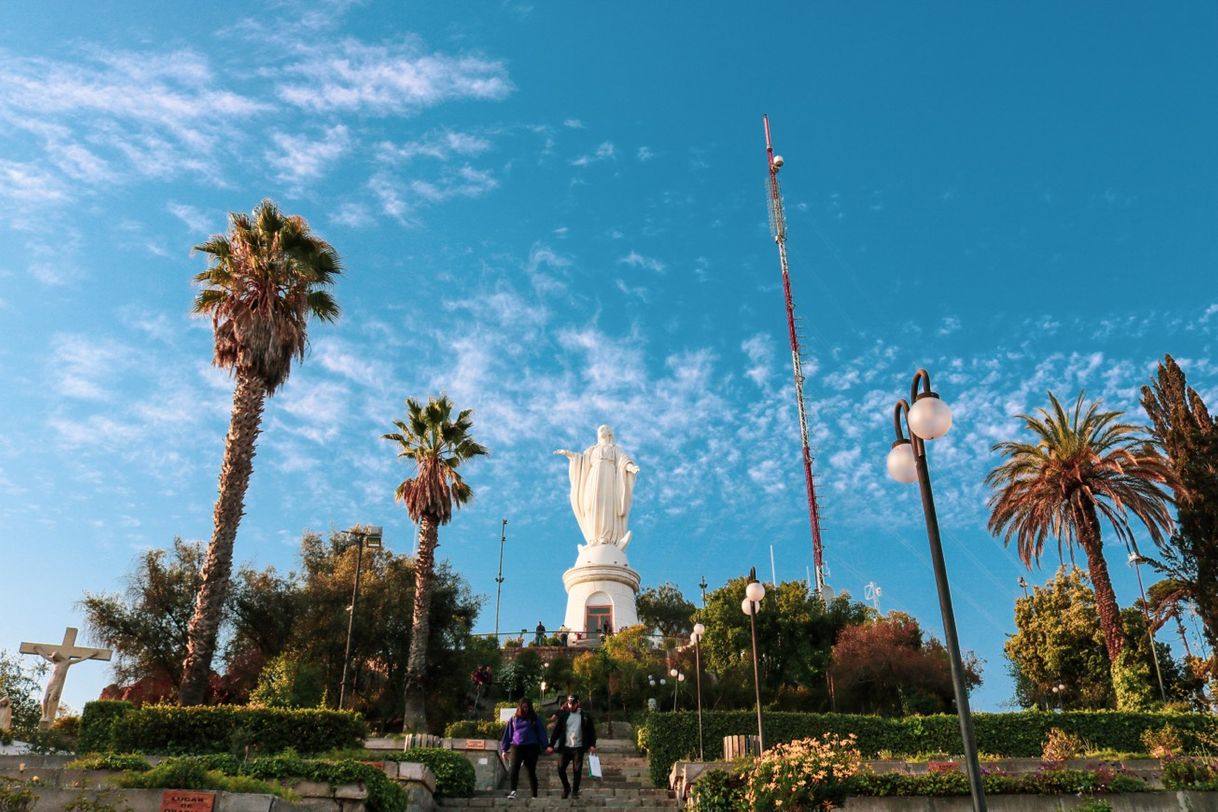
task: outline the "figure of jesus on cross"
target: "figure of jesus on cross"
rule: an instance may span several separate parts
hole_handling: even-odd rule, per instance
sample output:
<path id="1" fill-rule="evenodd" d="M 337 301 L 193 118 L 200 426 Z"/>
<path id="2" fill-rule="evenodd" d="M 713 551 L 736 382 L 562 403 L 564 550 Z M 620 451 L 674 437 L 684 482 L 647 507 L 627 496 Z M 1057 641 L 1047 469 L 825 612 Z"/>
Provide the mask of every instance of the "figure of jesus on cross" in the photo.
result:
<path id="1" fill-rule="evenodd" d="M 72 665 L 87 660 L 110 661 L 112 653 L 110 649 L 81 647 L 75 645 L 78 629 L 71 627 L 67 627 L 62 643 L 57 644 L 21 642 L 19 649 L 21 654 L 35 654 L 42 657 L 54 666 L 41 707 L 42 711 L 39 727 L 46 728 L 50 726 L 57 713 L 68 669 Z"/>

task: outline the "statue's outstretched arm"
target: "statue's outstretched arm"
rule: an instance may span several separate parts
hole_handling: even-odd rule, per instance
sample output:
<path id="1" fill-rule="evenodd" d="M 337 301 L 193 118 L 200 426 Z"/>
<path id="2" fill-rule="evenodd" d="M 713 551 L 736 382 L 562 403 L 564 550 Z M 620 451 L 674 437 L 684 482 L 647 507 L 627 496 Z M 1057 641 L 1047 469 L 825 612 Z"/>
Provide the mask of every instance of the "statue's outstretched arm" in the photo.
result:
<path id="1" fill-rule="evenodd" d="M 570 458 L 574 458 L 578 455 L 571 451 L 566 449 L 558 449 L 554 451 L 554 455 L 559 455 L 564 456 Z"/>
<path id="2" fill-rule="evenodd" d="M 626 464 L 625 469 L 629 473 L 638 475 L 637 474 L 641 471 L 638 465 L 632 461 Z"/>

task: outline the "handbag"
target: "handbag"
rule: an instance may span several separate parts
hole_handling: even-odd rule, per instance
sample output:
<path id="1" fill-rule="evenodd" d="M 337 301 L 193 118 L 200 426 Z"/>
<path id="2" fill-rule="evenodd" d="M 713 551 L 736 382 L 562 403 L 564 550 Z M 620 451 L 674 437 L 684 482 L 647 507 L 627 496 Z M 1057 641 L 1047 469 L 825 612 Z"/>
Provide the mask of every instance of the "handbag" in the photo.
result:
<path id="1" fill-rule="evenodd" d="M 603 777 L 601 764 L 599 756 L 595 754 L 589 754 L 587 758 L 589 774 L 590 777 L 600 779 Z"/>

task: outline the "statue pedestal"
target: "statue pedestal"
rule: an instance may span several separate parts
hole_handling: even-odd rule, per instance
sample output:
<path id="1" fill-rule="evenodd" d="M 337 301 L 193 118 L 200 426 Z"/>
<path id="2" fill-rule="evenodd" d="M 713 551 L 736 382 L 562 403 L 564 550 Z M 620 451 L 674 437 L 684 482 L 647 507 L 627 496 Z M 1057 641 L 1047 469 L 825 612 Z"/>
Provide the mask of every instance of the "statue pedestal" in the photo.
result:
<path id="1" fill-rule="evenodd" d="M 581 633 L 588 637 L 598 635 L 607 621 L 612 631 L 638 624 L 636 598 L 640 584 L 640 575 L 630 567 L 624 550 L 612 544 L 582 545 L 575 565 L 564 573 L 563 582 L 569 597 L 564 624 L 572 633 Z"/>

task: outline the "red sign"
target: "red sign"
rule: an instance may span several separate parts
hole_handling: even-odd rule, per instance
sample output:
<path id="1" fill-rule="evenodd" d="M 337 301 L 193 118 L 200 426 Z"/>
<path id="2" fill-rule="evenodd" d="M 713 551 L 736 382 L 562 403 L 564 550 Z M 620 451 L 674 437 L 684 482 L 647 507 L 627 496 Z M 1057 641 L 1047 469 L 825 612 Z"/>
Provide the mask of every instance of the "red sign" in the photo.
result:
<path id="1" fill-rule="evenodd" d="M 469 750 L 486 750 L 486 744 L 485 740 L 475 739 L 466 739 L 464 749 Z"/>
<path id="2" fill-rule="evenodd" d="M 215 802 L 215 792 L 206 791 L 169 789 L 171 790 L 164 790 L 159 812 L 212 812 Z"/>

